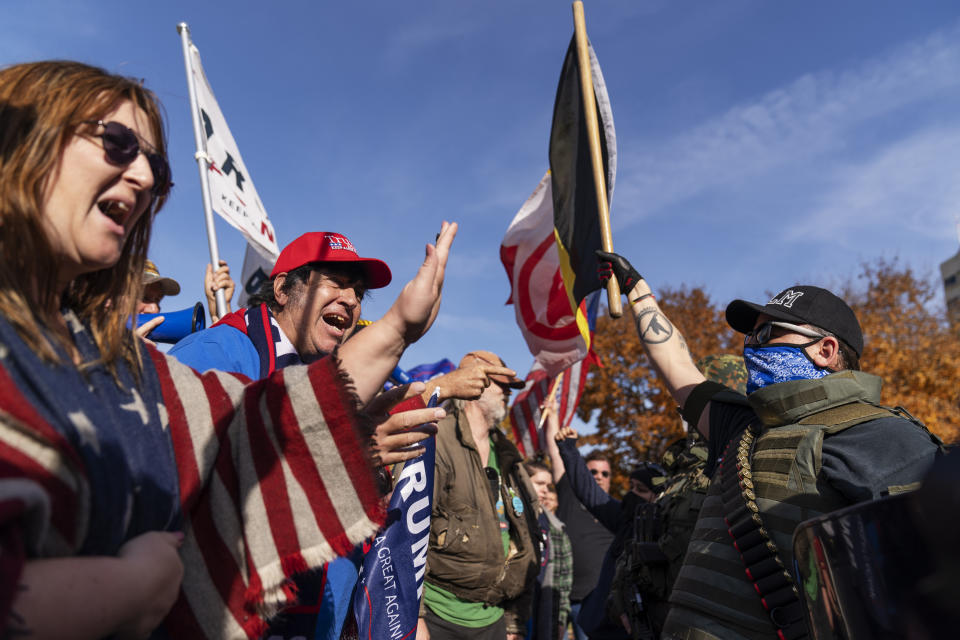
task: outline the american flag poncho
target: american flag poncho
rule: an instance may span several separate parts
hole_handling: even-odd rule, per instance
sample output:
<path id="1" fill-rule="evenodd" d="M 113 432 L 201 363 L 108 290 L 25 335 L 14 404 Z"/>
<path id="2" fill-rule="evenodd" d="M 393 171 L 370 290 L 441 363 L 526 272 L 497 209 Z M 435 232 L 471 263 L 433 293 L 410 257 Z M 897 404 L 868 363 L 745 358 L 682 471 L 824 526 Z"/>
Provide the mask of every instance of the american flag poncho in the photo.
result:
<path id="1" fill-rule="evenodd" d="M 290 576 L 322 565 L 374 533 L 385 517 L 366 450 L 369 433 L 358 413 L 358 400 L 333 356 L 306 366 L 289 367 L 253 384 L 243 376 L 212 371 L 200 374 L 149 346 L 139 384 L 113 386 L 113 391 L 131 399 L 105 402 L 102 396 L 108 385 L 95 383 L 97 371 L 80 374 L 75 367 L 47 365 L 32 355 L 6 321 L 0 318 L 0 614 L 6 616 L 25 558 L 115 554 L 116 546 L 147 529 L 181 529 L 186 535 L 180 552 L 185 572 L 180 594 L 163 626 L 173 638 L 258 638 L 267 627 L 266 620 L 292 601 Z M 130 481 L 131 490 L 123 492 L 126 457 L 146 456 L 144 466 L 170 470 L 168 498 L 141 505 L 149 487 Z M 135 450 L 108 462 L 110 455 L 132 431 Z M 103 523 L 102 503 L 114 500 L 118 516 Z M 83 326 L 67 316 L 84 357 L 83 346 Z M 153 438 L 152 450 L 141 450 Z"/>

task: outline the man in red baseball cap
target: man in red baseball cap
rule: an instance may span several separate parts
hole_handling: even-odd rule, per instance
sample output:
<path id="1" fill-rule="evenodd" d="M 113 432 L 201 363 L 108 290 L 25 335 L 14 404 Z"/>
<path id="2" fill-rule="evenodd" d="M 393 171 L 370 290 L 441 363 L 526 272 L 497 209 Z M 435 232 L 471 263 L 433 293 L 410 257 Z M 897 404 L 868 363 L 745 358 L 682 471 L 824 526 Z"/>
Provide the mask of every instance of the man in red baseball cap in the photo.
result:
<path id="1" fill-rule="evenodd" d="M 354 244 L 344 235 L 332 232 L 309 232 L 300 236 L 283 249 L 269 277 L 249 299 L 247 308 L 227 315 L 209 330 L 192 334 L 171 349 L 170 354 L 197 370 L 217 369 L 242 373 L 254 379 L 265 377 L 274 370 L 292 364 L 311 361 L 332 351 L 352 333 L 360 317 L 362 300 L 368 290 L 388 286 L 392 277 L 389 267 L 381 260 L 359 256 Z"/>
<path id="2" fill-rule="evenodd" d="M 362 300 L 367 290 L 388 286 L 392 278 L 389 266 L 377 259 L 360 257 L 353 243 L 341 233 L 312 232 L 301 235 L 283 249 L 269 277 L 249 299 L 247 308 L 228 314 L 209 329 L 192 334 L 173 347 L 168 353 L 198 371 L 213 369 L 241 373 L 253 379 L 265 378 L 276 369 L 311 361 L 331 352 L 352 333 L 360 317 Z M 328 565 L 323 572 L 299 575 L 294 579 L 301 603 L 322 603 L 321 612 L 308 608 L 298 613 L 288 613 L 272 622 L 264 637 L 314 637 L 316 629 L 322 629 L 325 637 L 339 637 L 352 601 L 352 594 L 362 553 L 356 551 L 347 558 L 339 558 Z M 391 435 L 393 444 L 378 443 L 378 457 L 402 451 L 403 441 Z M 437 247 L 448 244 L 457 227 L 444 225 L 438 237 Z M 357 388 L 366 381 L 361 377 L 353 377 Z M 420 424 L 402 419 L 394 424 Z M 492 369 L 492 373 L 503 374 L 511 370 Z M 391 459 L 379 457 L 384 464 L 392 463 Z M 401 292 L 398 302 L 408 296 Z M 439 409 L 422 410 L 442 413 Z M 451 382 L 444 387 L 457 387 Z"/>

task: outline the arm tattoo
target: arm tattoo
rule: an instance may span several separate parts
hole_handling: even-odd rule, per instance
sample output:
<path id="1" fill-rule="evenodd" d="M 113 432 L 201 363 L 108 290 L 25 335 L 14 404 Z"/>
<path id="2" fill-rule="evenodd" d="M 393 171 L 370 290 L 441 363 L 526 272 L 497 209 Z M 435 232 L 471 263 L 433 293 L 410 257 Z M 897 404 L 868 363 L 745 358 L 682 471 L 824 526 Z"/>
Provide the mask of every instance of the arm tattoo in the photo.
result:
<path id="1" fill-rule="evenodd" d="M 25 637 L 33 635 L 33 631 L 26 627 L 26 623 L 22 616 L 12 609 L 11 609 L 8 616 L 5 627 L 0 634 L 0 640 L 5 640 Z M 24 584 L 20 584 L 16 587 L 18 592 L 24 592 L 29 588 Z"/>
<path id="2" fill-rule="evenodd" d="M 669 340 L 674 335 L 674 329 L 668 318 L 655 308 L 648 308 L 640 311 L 637 316 L 636 323 L 638 334 L 643 342 L 649 344 L 660 344 Z"/>

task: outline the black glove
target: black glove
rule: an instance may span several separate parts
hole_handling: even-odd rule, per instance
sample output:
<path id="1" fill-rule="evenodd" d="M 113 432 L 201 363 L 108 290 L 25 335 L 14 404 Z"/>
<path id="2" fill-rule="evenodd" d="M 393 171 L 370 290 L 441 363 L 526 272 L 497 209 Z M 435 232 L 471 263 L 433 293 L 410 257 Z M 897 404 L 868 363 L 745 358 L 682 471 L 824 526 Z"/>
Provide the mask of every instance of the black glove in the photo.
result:
<path id="1" fill-rule="evenodd" d="M 598 274 L 600 278 L 601 282 L 605 283 L 610 277 L 615 276 L 623 294 L 628 294 L 642 277 L 630 263 L 627 259 L 615 253 L 609 253 L 599 249 L 594 252 L 599 260 Z"/>

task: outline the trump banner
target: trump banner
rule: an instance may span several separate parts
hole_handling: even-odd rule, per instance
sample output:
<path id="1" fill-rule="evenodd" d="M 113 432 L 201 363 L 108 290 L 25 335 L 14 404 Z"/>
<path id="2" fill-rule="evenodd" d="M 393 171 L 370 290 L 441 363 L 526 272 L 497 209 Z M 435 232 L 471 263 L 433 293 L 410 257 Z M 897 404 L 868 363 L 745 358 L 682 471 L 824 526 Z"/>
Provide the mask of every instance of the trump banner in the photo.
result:
<path id="1" fill-rule="evenodd" d="M 425 452 L 418 457 L 406 462 L 396 483 L 389 505 L 386 526 L 369 542 L 364 543 L 364 560 L 353 604 L 360 640 L 401 640 L 415 636 L 423 587 L 429 541 L 434 479 L 435 436 L 423 441 Z"/>
<path id="2" fill-rule="evenodd" d="M 242 233 L 252 247 L 266 259 L 275 260 L 279 253 L 274 230 L 255 188 L 252 180 L 204 72 L 197 47 L 192 42 L 188 45 L 190 54 L 188 61 L 197 104 L 193 106 L 198 111 L 203 133 L 203 148 L 198 153 L 205 154 L 210 188 L 210 202 L 212 209 L 231 225 Z"/>

